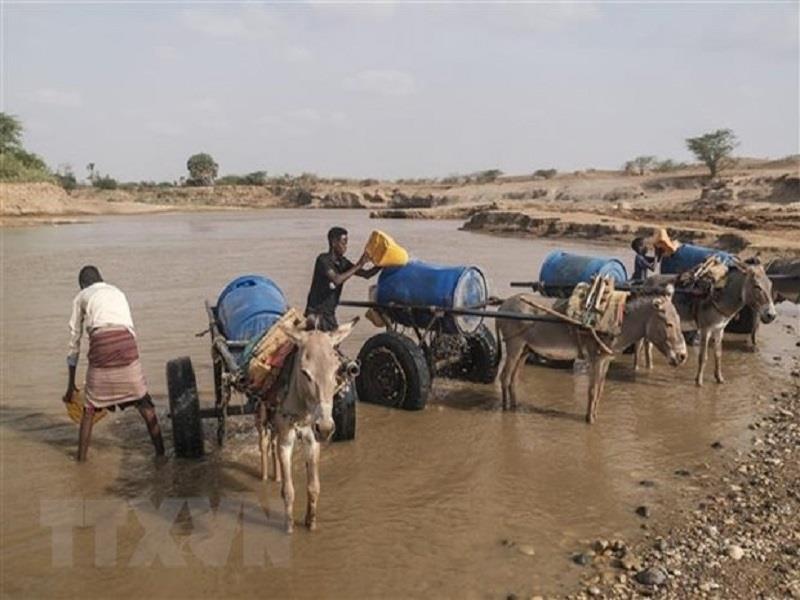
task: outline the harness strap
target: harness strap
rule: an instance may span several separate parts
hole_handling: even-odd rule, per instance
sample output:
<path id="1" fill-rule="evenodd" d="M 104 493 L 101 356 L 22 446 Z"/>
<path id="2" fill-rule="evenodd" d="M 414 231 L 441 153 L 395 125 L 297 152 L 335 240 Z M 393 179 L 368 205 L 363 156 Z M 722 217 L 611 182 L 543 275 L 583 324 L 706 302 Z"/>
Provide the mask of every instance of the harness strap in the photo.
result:
<path id="1" fill-rule="evenodd" d="M 524 303 L 536 309 L 556 317 L 579 328 L 576 332 L 576 335 L 579 336 L 579 348 L 581 350 L 580 337 L 583 330 L 588 330 L 602 351 L 607 354 L 612 355 L 615 353 L 600 338 L 595 329 L 587 326 L 581 322 L 571 318 L 548 307 L 531 301 L 524 298 L 518 298 Z"/>

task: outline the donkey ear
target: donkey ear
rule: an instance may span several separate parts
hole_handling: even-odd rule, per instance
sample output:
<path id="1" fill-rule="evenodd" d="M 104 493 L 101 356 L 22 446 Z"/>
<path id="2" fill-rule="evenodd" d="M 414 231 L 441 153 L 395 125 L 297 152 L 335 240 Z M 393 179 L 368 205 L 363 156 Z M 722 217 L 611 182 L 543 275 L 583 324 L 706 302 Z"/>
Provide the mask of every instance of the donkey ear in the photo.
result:
<path id="1" fill-rule="evenodd" d="M 336 346 L 340 344 L 352 331 L 359 320 L 359 317 L 355 317 L 354 319 L 347 323 L 339 327 L 334 331 L 329 334 L 333 345 Z"/>
<path id="2" fill-rule="evenodd" d="M 281 324 L 279 326 L 282 332 L 286 334 L 292 342 L 299 346 L 303 345 L 307 339 L 309 333 L 297 327 L 288 325 Z"/>

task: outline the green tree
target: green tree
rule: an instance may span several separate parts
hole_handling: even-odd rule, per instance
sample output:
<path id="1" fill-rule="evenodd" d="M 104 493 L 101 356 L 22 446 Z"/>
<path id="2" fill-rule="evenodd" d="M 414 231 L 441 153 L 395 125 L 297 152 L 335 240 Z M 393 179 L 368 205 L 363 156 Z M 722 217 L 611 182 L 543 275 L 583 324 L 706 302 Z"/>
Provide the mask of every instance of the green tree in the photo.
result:
<path id="1" fill-rule="evenodd" d="M 696 137 L 687 139 L 686 142 L 689 149 L 696 157 L 708 167 L 712 178 L 716 176 L 729 160 L 734 149 L 738 145 L 738 141 L 732 130 L 728 129 L 721 129 Z"/>
<path id="2" fill-rule="evenodd" d="M 24 149 L 21 140 L 23 128 L 18 118 L 0 111 L 0 179 L 16 181 L 44 181 L 51 180 L 52 176 L 43 159 L 37 155 Z"/>
<path id="3" fill-rule="evenodd" d="M 218 165 L 208 153 L 198 153 L 190 157 L 187 162 L 187 168 L 189 172 L 189 178 L 186 183 L 189 185 L 204 186 L 208 186 L 213 185 L 218 173 Z"/>
<path id="4" fill-rule="evenodd" d="M 4 112 L 0 112 L 0 153 L 6 153 L 10 151 L 18 150 L 22 148 L 21 141 L 22 128 L 21 124 L 17 118 Z"/>

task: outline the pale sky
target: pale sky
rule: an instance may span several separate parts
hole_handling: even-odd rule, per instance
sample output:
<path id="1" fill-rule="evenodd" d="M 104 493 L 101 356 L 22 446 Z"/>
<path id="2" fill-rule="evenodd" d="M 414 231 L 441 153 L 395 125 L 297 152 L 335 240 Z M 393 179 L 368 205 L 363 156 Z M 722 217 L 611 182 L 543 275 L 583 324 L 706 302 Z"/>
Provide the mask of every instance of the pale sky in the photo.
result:
<path id="1" fill-rule="evenodd" d="M 641 153 L 689 161 L 684 138 L 723 127 L 732 128 L 740 138 L 739 156 L 779 157 L 800 152 L 798 105 L 800 3 L 669 3 L 475 4 L 391 3 L 379 4 L 65 3 L 35 4 L 4 2 L 2 8 L 3 50 L 2 110 L 19 116 L 25 127 L 24 144 L 54 167 L 67 162 L 83 178 L 87 162 L 121 180 L 173 180 L 185 174 L 186 159 L 195 152 L 208 151 L 219 164 L 221 174 L 265 170 L 271 174 L 313 172 L 319 175 L 386 178 L 439 176 L 495 168 L 517 175 L 539 169 L 616 168 Z"/>

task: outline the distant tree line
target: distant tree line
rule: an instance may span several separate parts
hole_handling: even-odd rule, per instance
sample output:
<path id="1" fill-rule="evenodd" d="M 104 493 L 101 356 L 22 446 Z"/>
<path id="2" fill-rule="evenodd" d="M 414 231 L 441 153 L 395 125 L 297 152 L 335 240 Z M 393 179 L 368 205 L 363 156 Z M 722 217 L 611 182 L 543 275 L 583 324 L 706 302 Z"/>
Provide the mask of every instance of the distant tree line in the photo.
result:
<path id="1" fill-rule="evenodd" d="M 271 186 L 276 193 L 289 188 L 308 189 L 319 183 L 370 186 L 380 184 L 376 179 L 321 178 L 312 173 L 303 173 L 297 177 L 287 174 L 269 177 L 266 171 L 256 171 L 244 174 L 229 174 L 219 177 L 219 165 L 209 153 L 201 152 L 189 157 L 186 164 L 188 176 L 177 182 L 162 182 L 144 181 L 137 183 L 121 183 L 108 174 L 102 174 L 93 162 L 87 165 L 88 181 L 92 187 L 105 190 L 140 188 L 162 188 L 180 185 L 193 186 L 234 185 Z M 68 191 L 75 189 L 79 183 L 71 167 L 63 164 L 53 173 L 41 157 L 25 149 L 22 144 L 23 127 L 17 117 L 0 111 L 0 181 L 55 181 Z M 731 165 L 733 151 L 738 145 L 738 140 L 731 129 L 720 129 L 699 136 L 686 139 L 687 147 L 698 160 L 707 166 L 712 177 L 716 177 L 721 170 Z M 456 174 L 440 178 L 396 179 L 396 184 L 441 184 L 448 185 L 483 184 L 495 182 L 504 175 L 500 169 L 494 168 L 463 175 Z M 688 164 L 667 159 L 661 160 L 651 155 L 642 155 L 624 163 L 624 171 L 631 174 L 642 175 L 649 172 L 666 172 L 687 168 Z M 536 169 L 532 176 L 547 179 L 557 176 L 557 169 Z"/>

